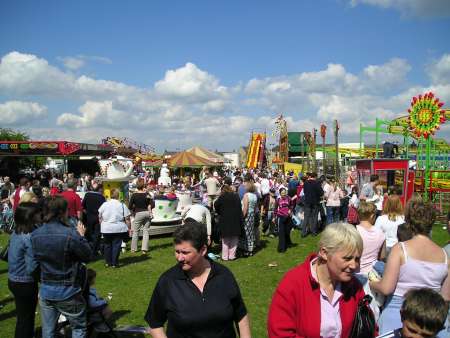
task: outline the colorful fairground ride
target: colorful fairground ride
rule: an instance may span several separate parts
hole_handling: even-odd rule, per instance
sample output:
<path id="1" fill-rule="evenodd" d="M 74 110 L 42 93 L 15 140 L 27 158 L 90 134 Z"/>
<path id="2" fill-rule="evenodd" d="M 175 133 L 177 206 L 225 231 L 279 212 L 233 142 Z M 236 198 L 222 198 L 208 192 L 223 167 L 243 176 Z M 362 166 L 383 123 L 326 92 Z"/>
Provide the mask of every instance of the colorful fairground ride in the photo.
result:
<path id="1" fill-rule="evenodd" d="M 155 161 L 162 160 L 162 156 L 155 153 L 155 149 L 148 145 L 135 141 L 132 139 L 124 137 L 119 137 L 109 136 L 102 140 L 102 143 L 113 147 L 115 154 L 126 157 L 132 157 L 135 164 L 139 164 L 143 161 Z"/>
<path id="2" fill-rule="evenodd" d="M 356 162 L 359 181 L 363 183 L 368 180 L 369 175 L 374 173 L 379 174 L 381 180 L 386 186 L 395 185 L 402 187 L 403 192 L 402 199 L 405 203 L 414 192 L 420 192 L 425 199 L 433 201 L 441 211 L 450 204 L 450 147 L 446 140 L 435 137 L 435 133 L 450 117 L 450 110 L 443 108 L 444 103 L 431 92 L 413 97 L 407 115 L 391 120 L 376 119 L 374 127 L 360 125 L 360 157 L 365 159 Z M 363 149 L 363 137 L 366 132 L 375 132 L 375 149 Z M 404 139 L 398 144 L 385 141 L 381 143 L 379 142 L 387 139 L 386 134 L 397 135 Z"/>

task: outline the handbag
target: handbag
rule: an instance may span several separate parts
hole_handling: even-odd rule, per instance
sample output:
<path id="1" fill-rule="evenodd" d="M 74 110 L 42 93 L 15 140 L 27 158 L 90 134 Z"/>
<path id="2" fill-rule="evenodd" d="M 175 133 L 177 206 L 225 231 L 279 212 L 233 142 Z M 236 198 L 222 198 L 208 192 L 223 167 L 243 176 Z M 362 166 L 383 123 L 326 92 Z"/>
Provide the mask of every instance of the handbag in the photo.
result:
<path id="1" fill-rule="evenodd" d="M 8 262 L 8 256 L 9 246 L 10 242 L 8 241 L 7 245 L 1 250 L 0 255 L 0 259 L 6 262 Z"/>
<path id="2" fill-rule="evenodd" d="M 354 225 L 360 224 L 359 223 L 359 219 L 357 210 L 354 206 L 350 206 L 348 207 L 347 222 Z"/>
<path id="3" fill-rule="evenodd" d="M 366 338 L 375 337 L 376 329 L 376 324 L 374 315 L 370 307 L 370 302 L 372 301 L 372 297 L 369 295 L 365 295 L 358 303 L 357 311 L 354 319 L 351 331 L 350 338 Z"/>

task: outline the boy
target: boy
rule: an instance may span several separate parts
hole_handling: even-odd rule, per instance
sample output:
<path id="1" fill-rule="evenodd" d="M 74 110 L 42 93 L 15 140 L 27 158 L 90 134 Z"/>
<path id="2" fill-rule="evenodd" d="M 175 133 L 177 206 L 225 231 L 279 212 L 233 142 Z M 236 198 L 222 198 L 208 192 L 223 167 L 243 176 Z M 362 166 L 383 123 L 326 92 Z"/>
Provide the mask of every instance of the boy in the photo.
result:
<path id="1" fill-rule="evenodd" d="M 424 288 L 411 290 L 406 293 L 404 302 L 400 311 L 403 327 L 378 337 L 379 338 L 428 338 L 435 337 L 444 327 L 448 312 L 448 305 L 440 294 L 430 289 Z M 446 333 L 442 332 L 444 337 Z"/>

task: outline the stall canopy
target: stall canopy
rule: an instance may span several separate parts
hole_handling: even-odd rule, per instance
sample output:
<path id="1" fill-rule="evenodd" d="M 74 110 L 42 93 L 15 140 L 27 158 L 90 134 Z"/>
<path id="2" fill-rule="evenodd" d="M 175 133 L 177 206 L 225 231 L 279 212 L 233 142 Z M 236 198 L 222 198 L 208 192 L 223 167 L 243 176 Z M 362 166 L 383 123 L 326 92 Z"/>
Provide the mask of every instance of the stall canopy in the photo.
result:
<path id="1" fill-rule="evenodd" d="M 0 156 L 107 156 L 114 150 L 110 145 L 80 143 L 64 141 L 0 141 Z"/>
<path id="2" fill-rule="evenodd" d="M 191 152 L 184 151 L 176 154 L 171 157 L 168 161 L 169 167 L 180 168 L 187 168 L 204 167 L 202 166 L 210 167 L 217 166 L 217 163 L 213 162 L 209 160 L 196 155 Z"/>
<path id="3" fill-rule="evenodd" d="M 224 157 L 218 154 L 208 150 L 202 147 L 196 146 L 185 151 L 200 157 L 208 160 L 217 164 L 222 163 L 223 163 L 227 160 Z"/>

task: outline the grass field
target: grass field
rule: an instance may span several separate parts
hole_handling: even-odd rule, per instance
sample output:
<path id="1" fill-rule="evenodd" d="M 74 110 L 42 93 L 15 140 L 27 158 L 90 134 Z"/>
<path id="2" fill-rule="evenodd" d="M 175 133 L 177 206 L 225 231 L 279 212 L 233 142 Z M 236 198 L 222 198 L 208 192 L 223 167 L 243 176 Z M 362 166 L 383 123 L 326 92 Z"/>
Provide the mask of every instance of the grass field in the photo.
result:
<path id="1" fill-rule="evenodd" d="M 100 295 L 106 297 L 108 293 L 112 293 L 111 306 L 115 312 L 116 325 L 145 325 L 143 318 L 154 286 L 161 273 L 175 264 L 172 241 L 171 237 L 151 238 L 150 244 L 152 248 L 148 257 L 129 253 L 121 254 L 120 260 L 121 266 L 118 270 L 104 268 L 103 259 L 89 264 L 98 274 L 96 287 Z M 253 257 L 222 263 L 232 270 L 239 284 L 251 318 L 251 324 L 253 337 L 258 338 L 266 337 L 266 318 L 272 294 L 284 273 L 304 260 L 309 253 L 315 250 L 318 238 L 309 237 L 301 239 L 297 230 L 291 234 L 295 246 L 282 255 L 276 251 L 277 239 L 262 237 L 264 248 Z M 0 326 L 0 338 L 14 337 L 15 315 L 14 301 L 7 287 L 7 266 L 6 262 L 0 262 Z M 442 225 L 436 225 L 433 230 L 433 239 L 441 246 L 445 244 L 448 239 L 447 231 L 442 229 Z M 0 237 L 0 245 L 5 246 L 8 236 L 3 233 Z M 39 314 L 36 320 L 36 327 L 40 326 Z M 268 263 L 276 263 L 277 267 L 269 267 Z"/>

